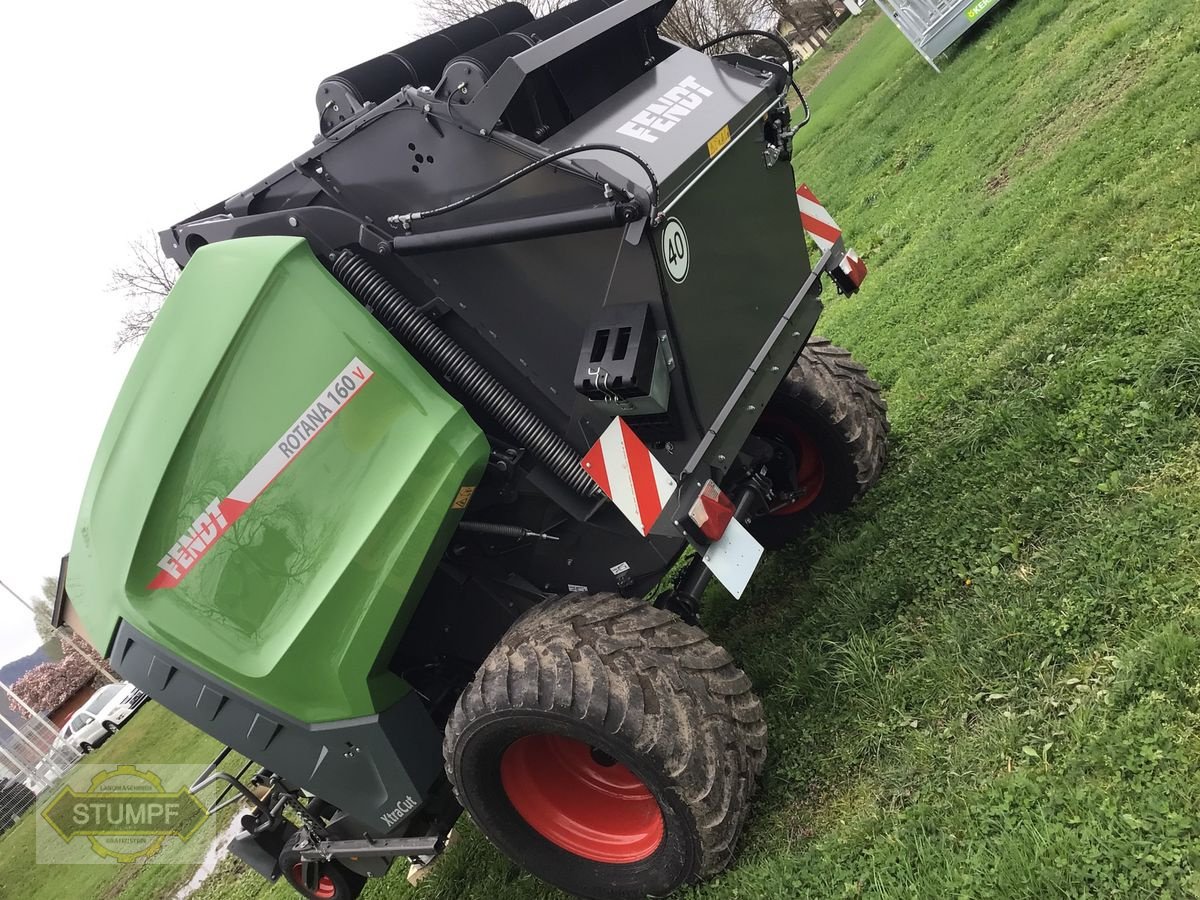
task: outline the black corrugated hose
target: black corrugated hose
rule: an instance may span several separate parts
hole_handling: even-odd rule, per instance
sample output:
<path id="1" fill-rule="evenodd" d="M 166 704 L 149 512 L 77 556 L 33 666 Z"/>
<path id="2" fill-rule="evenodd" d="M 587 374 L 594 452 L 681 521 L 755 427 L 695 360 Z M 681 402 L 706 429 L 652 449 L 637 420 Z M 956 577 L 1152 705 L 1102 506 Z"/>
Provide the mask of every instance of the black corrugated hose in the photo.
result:
<path id="1" fill-rule="evenodd" d="M 585 497 L 595 496 L 600 490 L 582 467 L 579 454 L 435 323 L 427 317 L 364 258 L 353 250 L 343 250 L 332 263 L 333 274 L 380 322 L 397 336 L 406 348 L 444 373 L 461 392 L 485 410 L 523 447 L 577 493 Z"/>

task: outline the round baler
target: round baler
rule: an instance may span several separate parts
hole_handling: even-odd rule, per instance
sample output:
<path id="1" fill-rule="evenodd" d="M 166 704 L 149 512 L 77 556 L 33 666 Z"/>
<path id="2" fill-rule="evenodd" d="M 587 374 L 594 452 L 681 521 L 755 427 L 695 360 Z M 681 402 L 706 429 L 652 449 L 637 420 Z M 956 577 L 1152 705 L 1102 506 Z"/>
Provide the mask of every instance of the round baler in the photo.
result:
<path id="1" fill-rule="evenodd" d="M 539 20 L 513 2 L 331 76 L 317 88 L 320 133 L 311 149 L 247 189 L 163 231 L 163 249 L 183 269 L 120 391 L 87 485 L 65 580 L 72 621 L 127 680 L 229 747 L 192 786 L 249 807 L 231 851 L 269 879 L 286 878 L 303 896 L 347 900 L 396 862 L 435 858 L 463 809 L 500 849 L 541 878 L 582 897 L 659 897 L 729 866 L 768 752 L 765 716 L 746 674 L 700 627 L 700 597 L 714 576 L 739 597 L 761 554 L 853 502 L 880 477 L 888 427 L 880 388 L 845 351 L 814 337 L 824 273 L 845 293 L 856 291 L 866 269 L 791 166 L 790 66 L 723 49 L 693 50 L 659 33 L 673 0 L 578 0 Z M 251 760 L 237 773 L 224 764 L 232 752 Z M 811 265 L 806 230 L 821 252 Z"/>

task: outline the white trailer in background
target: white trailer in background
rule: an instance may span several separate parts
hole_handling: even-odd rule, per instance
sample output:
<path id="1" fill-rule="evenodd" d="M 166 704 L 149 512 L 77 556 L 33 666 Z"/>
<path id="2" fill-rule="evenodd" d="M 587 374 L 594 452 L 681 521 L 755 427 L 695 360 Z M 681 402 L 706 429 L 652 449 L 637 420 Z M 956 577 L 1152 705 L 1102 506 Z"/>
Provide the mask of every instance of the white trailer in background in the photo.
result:
<path id="1" fill-rule="evenodd" d="M 934 60 L 1000 1 L 998 0 L 876 0 L 877 5 L 887 14 L 928 63 L 940 72 Z"/>

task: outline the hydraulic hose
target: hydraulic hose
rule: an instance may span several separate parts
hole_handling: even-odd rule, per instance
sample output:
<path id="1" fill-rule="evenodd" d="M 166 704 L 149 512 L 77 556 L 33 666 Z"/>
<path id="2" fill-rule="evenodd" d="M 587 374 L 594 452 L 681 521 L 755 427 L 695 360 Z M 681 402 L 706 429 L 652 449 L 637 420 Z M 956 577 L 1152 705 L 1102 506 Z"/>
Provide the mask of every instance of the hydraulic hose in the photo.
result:
<path id="1" fill-rule="evenodd" d="M 788 81 L 798 97 L 804 111 L 804 117 L 797 128 L 807 125 L 811 119 L 811 110 L 807 100 L 795 81 L 795 63 L 789 47 L 782 37 L 776 33 L 753 29 L 747 29 L 729 32 L 716 37 L 695 49 L 702 52 L 720 43 L 739 37 L 757 37 L 773 41 L 781 48 L 787 62 L 788 76 Z M 780 97 L 785 96 L 787 91 L 786 86 Z"/>
<path id="2" fill-rule="evenodd" d="M 412 222 L 441 215 L 455 211 L 480 200 L 543 167 L 566 157 L 586 152 L 607 151 L 625 156 L 633 161 L 646 173 L 649 184 L 649 209 L 647 214 L 652 227 L 656 222 L 660 184 L 655 172 L 641 156 L 622 146 L 604 143 L 588 143 L 564 148 L 548 154 L 505 176 L 491 185 L 472 194 L 436 208 L 389 216 L 387 221 L 394 226 L 403 226 L 407 232 Z"/>
<path id="3" fill-rule="evenodd" d="M 582 466 L 580 455 L 433 321 L 426 316 L 363 257 L 352 250 L 343 250 L 332 263 L 333 274 L 347 290 L 370 310 L 376 319 L 396 335 L 406 348 L 444 373 L 461 393 L 479 405 L 540 462 L 577 493 L 585 497 L 593 497 L 600 491 Z"/>
<path id="4" fill-rule="evenodd" d="M 458 529 L 462 531 L 516 539 L 533 539 L 549 541 L 559 541 L 558 537 L 546 533 L 533 531 L 520 526 L 506 524 L 464 520 L 459 523 Z"/>

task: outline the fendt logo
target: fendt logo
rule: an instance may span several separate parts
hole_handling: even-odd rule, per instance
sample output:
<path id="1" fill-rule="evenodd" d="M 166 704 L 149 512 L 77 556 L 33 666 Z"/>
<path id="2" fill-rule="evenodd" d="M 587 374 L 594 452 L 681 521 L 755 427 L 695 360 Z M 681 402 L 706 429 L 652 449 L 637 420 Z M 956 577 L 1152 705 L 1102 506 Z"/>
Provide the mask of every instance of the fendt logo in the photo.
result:
<path id="1" fill-rule="evenodd" d="M 689 76 L 617 129 L 620 134 L 650 143 L 656 142 L 662 134 L 668 132 L 681 120 L 701 105 L 705 98 L 711 97 L 713 92 L 699 84 L 694 76 Z"/>
<path id="2" fill-rule="evenodd" d="M 221 498 L 214 498 L 192 525 L 174 544 L 158 564 L 159 568 L 169 576 L 177 581 L 202 557 L 209 547 L 228 527 L 228 521 L 221 507 Z"/>
<path id="3" fill-rule="evenodd" d="M 356 356 L 313 401 L 258 462 L 226 496 L 214 498 L 176 541 L 158 563 L 159 571 L 148 586 L 148 590 L 175 588 L 216 542 L 346 405 L 373 376 L 374 372 Z"/>

